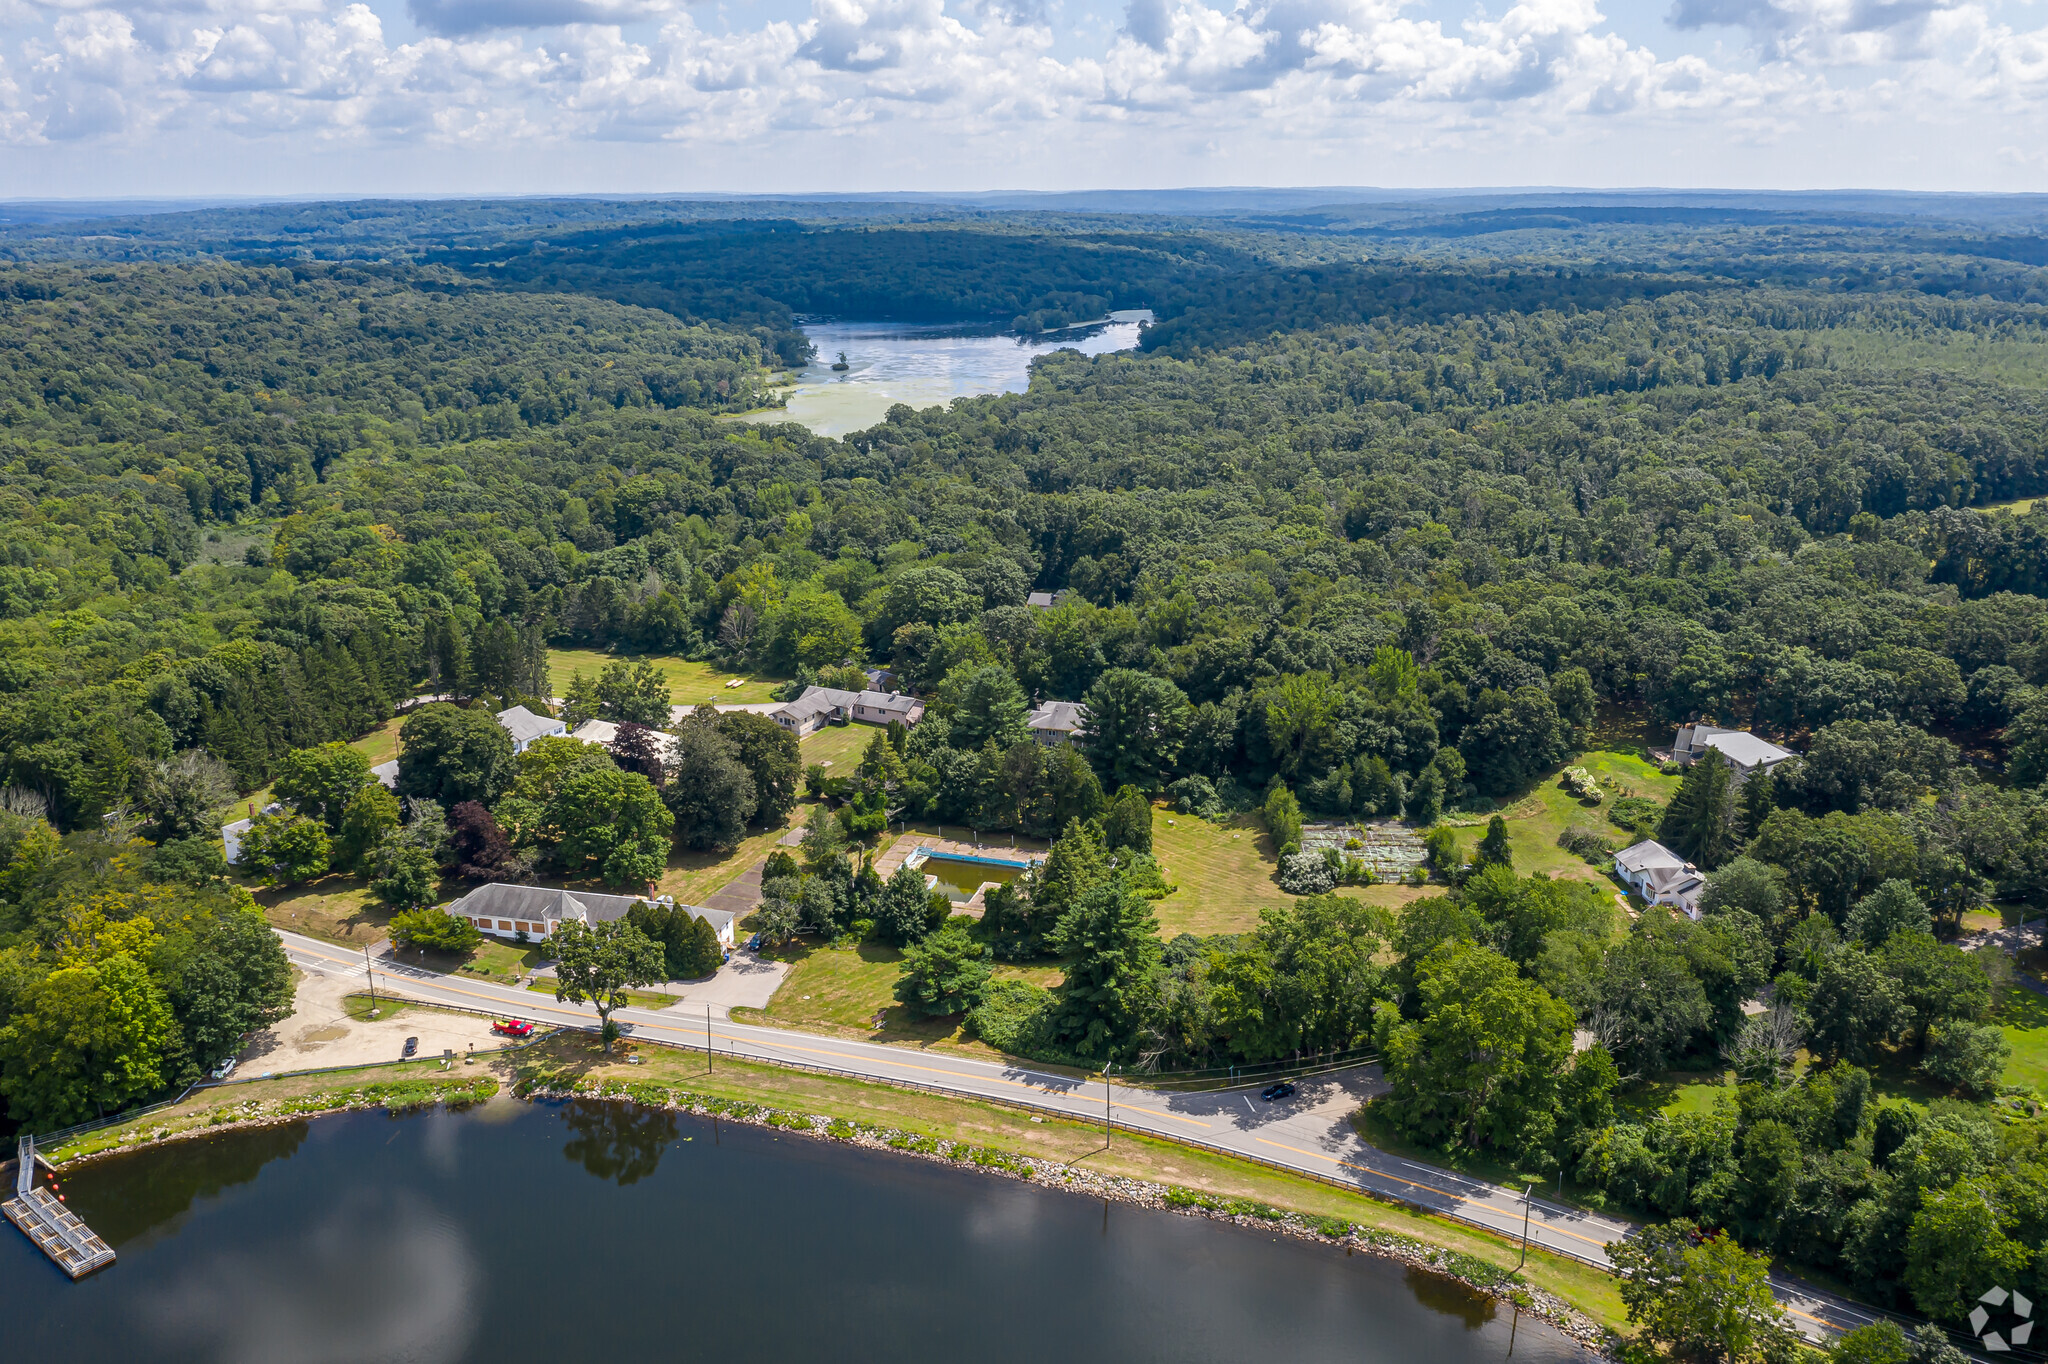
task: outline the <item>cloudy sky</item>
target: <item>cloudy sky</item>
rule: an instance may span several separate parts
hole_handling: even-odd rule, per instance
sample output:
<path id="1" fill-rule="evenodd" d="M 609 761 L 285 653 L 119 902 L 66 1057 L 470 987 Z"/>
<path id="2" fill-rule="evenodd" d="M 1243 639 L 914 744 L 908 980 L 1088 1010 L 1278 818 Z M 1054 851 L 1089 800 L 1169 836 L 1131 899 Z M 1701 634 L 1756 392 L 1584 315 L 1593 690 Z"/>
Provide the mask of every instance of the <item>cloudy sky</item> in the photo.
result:
<path id="1" fill-rule="evenodd" d="M 1239 0 L 541 0 L 0 0 L 0 196 L 1162 187 L 1223 184 L 1713 186 L 2048 190 L 2048 0 Z"/>

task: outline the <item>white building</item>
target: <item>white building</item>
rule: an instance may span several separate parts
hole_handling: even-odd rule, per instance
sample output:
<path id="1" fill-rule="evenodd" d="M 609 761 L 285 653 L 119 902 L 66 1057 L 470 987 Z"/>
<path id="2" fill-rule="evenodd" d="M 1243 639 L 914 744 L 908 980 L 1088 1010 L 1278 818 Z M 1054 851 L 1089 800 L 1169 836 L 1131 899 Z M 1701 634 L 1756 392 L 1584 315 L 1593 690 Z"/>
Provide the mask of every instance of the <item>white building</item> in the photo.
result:
<path id="1" fill-rule="evenodd" d="M 465 919 L 481 931 L 509 939 L 522 932 L 537 940 L 550 934 L 565 920 L 572 919 L 588 924 L 622 920 L 635 903 L 671 905 L 710 923 L 723 947 L 734 946 L 734 913 L 675 902 L 671 896 L 622 896 L 535 886 L 489 883 L 470 892 L 448 905 L 448 912 Z"/>
<path id="2" fill-rule="evenodd" d="M 1696 867 L 1660 843 L 1653 840 L 1645 840 L 1614 854 L 1616 875 L 1649 904 L 1662 904 L 1676 907 L 1696 921 L 1700 916 L 1698 901 L 1705 880 Z"/>
<path id="3" fill-rule="evenodd" d="M 884 726 L 896 720 L 912 727 L 924 717 L 925 707 L 921 699 L 901 693 L 866 690 L 857 692 L 813 686 L 805 689 L 801 696 L 769 713 L 776 723 L 802 737 L 814 732 L 827 724 L 846 720 Z"/>
<path id="4" fill-rule="evenodd" d="M 567 736 L 566 724 L 559 719 L 536 715 L 521 704 L 497 713 L 496 720 L 512 738 L 515 754 L 522 753 L 536 740 L 543 737 Z"/>
<path id="5" fill-rule="evenodd" d="M 1036 741 L 1043 746 L 1061 746 L 1071 743 L 1085 722 L 1087 711 L 1082 703 L 1052 700 L 1041 703 L 1026 718 L 1027 725 Z"/>
<path id="6" fill-rule="evenodd" d="M 1757 770 L 1767 771 L 1789 758 L 1797 756 L 1793 751 L 1763 739 L 1747 731 L 1731 730 L 1704 723 L 1693 723 L 1678 728 L 1673 748 L 1673 761 L 1690 766 L 1710 750 L 1718 752 L 1731 766 L 1738 782 Z"/>

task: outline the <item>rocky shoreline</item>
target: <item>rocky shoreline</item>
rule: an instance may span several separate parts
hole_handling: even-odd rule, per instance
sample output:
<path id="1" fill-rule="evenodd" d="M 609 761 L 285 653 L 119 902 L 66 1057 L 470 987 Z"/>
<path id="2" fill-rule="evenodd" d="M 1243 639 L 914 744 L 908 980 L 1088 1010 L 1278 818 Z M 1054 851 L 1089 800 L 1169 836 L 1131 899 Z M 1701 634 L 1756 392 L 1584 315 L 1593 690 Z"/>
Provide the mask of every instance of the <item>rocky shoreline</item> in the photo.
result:
<path id="1" fill-rule="evenodd" d="M 627 1101 L 643 1107 L 773 1128 L 879 1151 L 888 1151 L 1146 1208 L 1202 1217 L 1386 1258 L 1457 1281 L 1478 1292 L 1541 1319 L 1597 1357 L 1613 1359 L 1619 1340 L 1564 1300 L 1529 1284 L 1518 1275 L 1470 1255 L 1339 1219 L 1289 1212 L 1250 1200 L 1225 1197 L 1200 1190 L 1078 1169 L 1062 1163 L 828 1116 L 781 1109 L 642 1082 L 604 1081 L 565 1089 L 541 1086 L 519 1092 L 527 1099 Z"/>
<path id="2" fill-rule="evenodd" d="M 1090 1171 L 1035 1157 L 827 1116 L 697 1093 L 649 1082 L 610 1080 L 563 1088 L 543 1085 L 518 1088 L 514 1096 L 527 1100 L 616 1100 L 649 1108 L 770 1128 L 880 1151 L 887 1151 L 1136 1206 L 1216 1220 L 1381 1257 L 1460 1282 L 1475 1291 L 1541 1319 L 1598 1357 L 1615 1358 L 1616 1338 L 1565 1301 L 1490 1263 L 1457 1251 L 1339 1219 L 1290 1212 L 1251 1200 L 1216 1195 L 1207 1191 Z M 137 1128 L 101 1146 L 62 1153 L 55 1163 L 64 1168 L 226 1130 L 254 1129 L 328 1114 L 381 1108 L 394 1114 L 439 1106 L 462 1108 L 486 1101 L 500 1090 L 496 1080 L 480 1077 L 367 1085 L 271 1102 L 252 1101 L 209 1112 L 205 1121 L 182 1127 Z"/>

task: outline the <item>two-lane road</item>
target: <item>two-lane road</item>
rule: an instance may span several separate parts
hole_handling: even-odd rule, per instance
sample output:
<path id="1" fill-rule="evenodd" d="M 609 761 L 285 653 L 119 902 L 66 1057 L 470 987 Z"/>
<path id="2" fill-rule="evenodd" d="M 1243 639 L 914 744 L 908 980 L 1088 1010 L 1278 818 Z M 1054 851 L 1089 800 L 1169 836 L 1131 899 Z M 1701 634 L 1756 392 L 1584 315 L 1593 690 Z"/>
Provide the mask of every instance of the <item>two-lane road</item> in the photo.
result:
<path id="1" fill-rule="evenodd" d="M 1605 1245 L 1635 1229 L 1632 1223 L 1565 1206 L 1385 1152 L 1359 1139 L 1348 1120 L 1361 1101 L 1384 1088 L 1376 1065 L 1300 1080 L 1294 1098 L 1268 1105 L 1251 1089 L 1180 1095 L 1089 1081 L 938 1052 L 738 1023 L 686 1003 L 665 1010 L 621 1009 L 612 1015 L 630 1035 L 765 1062 L 796 1062 L 875 1080 L 905 1082 L 967 1096 L 1031 1105 L 1085 1122 L 1102 1122 L 1106 1104 L 1115 1127 L 1197 1144 L 1343 1183 L 1481 1226 L 1515 1240 L 1526 1232 L 1530 1243 L 1605 1268 Z M 524 989 L 437 974 L 394 962 L 386 952 L 375 960 L 376 983 L 408 998 L 514 1015 L 541 1023 L 591 1028 L 596 1011 Z M 1784 1280 L 1779 1290 L 1806 1330 L 1847 1329 L 1873 1319 L 1865 1309 Z M 319 940 L 280 932 L 289 957 L 303 968 L 329 974 L 364 974 L 364 958 Z"/>

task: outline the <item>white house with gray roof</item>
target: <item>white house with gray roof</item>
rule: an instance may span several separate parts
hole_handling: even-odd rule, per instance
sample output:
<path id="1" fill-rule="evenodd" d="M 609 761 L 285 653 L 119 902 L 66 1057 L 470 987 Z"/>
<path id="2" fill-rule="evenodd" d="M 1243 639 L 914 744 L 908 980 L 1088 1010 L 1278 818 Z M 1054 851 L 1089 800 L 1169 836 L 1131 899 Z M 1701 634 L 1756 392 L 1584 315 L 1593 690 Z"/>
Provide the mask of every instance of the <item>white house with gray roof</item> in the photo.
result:
<path id="1" fill-rule="evenodd" d="M 1672 905 L 1696 921 L 1700 916 L 1698 901 L 1705 880 L 1695 866 L 1655 840 L 1645 840 L 1614 854 L 1615 874 L 1647 903 Z"/>
<path id="2" fill-rule="evenodd" d="M 1035 740 L 1042 746 L 1062 746 L 1072 742 L 1085 722 L 1087 713 L 1085 705 L 1077 702 L 1051 700 L 1043 702 L 1026 716 L 1026 722 Z"/>
<path id="3" fill-rule="evenodd" d="M 565 723 L 559 719 L 537 715 L 522 705 L 498 712 L 495 718 L 512 739 L 515 753 L 522 753 L 536 740 L 543 737 L 566 736 L 568 732 Z"/>
<path id="4" fill-rule="evenodd" d="M 857 692 L 810 686 L 796 699 L 769 713 L 776 723 L 802 737 L 828 724 L 845 720 L 885 726 L 895 720 L 912 727 L 924 717 L 925 709 L 922 699 L 901 693 L 866 690 Z"/>
<path id="5" fill-rule="evenodd" d="M 1727 729 L 1701 722 L 1678 727 L 1673 748 L 1673 760 L 1688 767 L 1710 751 L 1718 752 L 1733 767 L 1735 780 L 1739 782 L 1757 770 L 1768 771 L 1780 763 L 1797 755 L 1792 751 L 1745 731 Z"/>
<path id="6" fill-rule="evenodd" d="M 731 912 L 675 902 L 671 896 L 623 896 L 536 886 L 489 883 L 470 892 L 450 904 L 447 911 L 470 922 L 481 931 L 509 939 L 522 932 L 536 939 L 552 934 L 565 919 L 591 924 L 623 919 L 635 903 L 672 905 L 710 923 L 723 947 L 733 946 L 735 915 Z"/>

